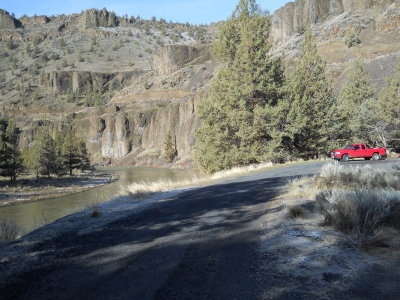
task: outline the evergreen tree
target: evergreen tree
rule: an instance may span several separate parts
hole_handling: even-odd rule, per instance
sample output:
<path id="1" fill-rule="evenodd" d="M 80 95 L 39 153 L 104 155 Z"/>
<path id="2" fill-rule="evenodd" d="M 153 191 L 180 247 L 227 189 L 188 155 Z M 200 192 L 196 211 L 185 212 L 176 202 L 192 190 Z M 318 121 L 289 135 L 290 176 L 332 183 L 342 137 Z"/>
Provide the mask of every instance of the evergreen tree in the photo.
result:
<path id="1" fill-rule="evenodd" d="M 391 147 L 399 151 L 400 147 L 400 60 L 394 71 L 393 75 L 387 79 L 385 85 L 380 92 L 377 104 L 378 117 L 379 121 L 375 123 L 380 126 L 378 132 L 380 142 L 386 147 Z"/>
<path id="2" fill-rule="evenodd" d="M 52 174 L 56 174 L 58 175 L 62 173 L 62 166 L 60 162 L 60 158 L 57 150 L 57 146 L 54 140 L 50 134 L 50 129 L 47 127 L 39 127 L 36 131 L 34 141 L 30 147 L 24 150 L 23 157 L 25 167 L 33 171 L 37 178 L 40 175 L 45 175 L 49 176 Z"/>
<path id="3" fill-rule="evenodd" d="M 85 142 L 81 141 L 80 140 L 79 147 L 79 151 L 80 159 L 79 168 L 82 172 L 88 170 L 92 170 L 92 168 L 88 152 L 86 146 Z"/>
<path id="4" fill-rule="evenodd" d="M 56 144 L 54 140 L 51 136 L 47 130 L 43 135 L 39 141 L 39 154 L 38 161 L 40 165 L 40 174 L 49 176 L 52 174 L 60 174 L 62 169 L 56 147 Z"/>
<path id="5" fill-rule="evenodd" d="M 72 128 L 70 128 L 65 136 L 63 145 L 62 150 L 62 160 L 63 164 L 66 168 L 70 176 L 72 176 L 73 170 L 74 169 L 76 169 L 80 167 L 80 155 L 78 145 L 79 147 L 79 145 L 76 138 L 75 133 Z"/>
<path id="6" fill-rule="evenodd" d="M 310 27 L 303 36 L 304 40 L 301 46 L 301 54 L 296 64 L 296 68 L 289 82 L 288 88 L 287 123 L 287 131 L 291 145 L 288 146 L 295 156 L 307 159 L 316 157 L 322 153 L 326 153 L 329 149 L 329 140 L 331 136 L 330 127 L 332 123 L 330 113 L 333 111 L 334 99 L 330 83 L 325 75 L 325 63 L 318 54 L 316 42 Z"/>
<path id="7" fill-rule="evenodd" d="M 196 139 L 195 157 L 199 166 L 209 172 L 213 172 L 223 169 L 259 162 L 265 160 L 271 135 L 265 131 L 267 118 L 263 117 L 272 107 L 276 106 L 282 96 L 282 89 L 284 78 L 280 59 L 271 57 L 270 52 L 272 46 L 269 40 L 270 20 L 264 16 L 254 0 L 241 0 L 230 18 L 220 29 L 218 40 L 214 43 L 215 56 L 223 63 L 213 82 L 209 98 L 201 104 L 199 111 L 202 124 L 197 132 Z"/>
<path id="8" fill-rule="evenodd" d="M 172 162 L 175 157 L 177 156 L 177 152 L 176 148 L 175 143 L 173 140 L 171 133 L 169 132 L 167 135 L 165 144 L 164 153 L 164 159 L 168 162 Z"/>
<path id="9" fill-rule="evenodd" d="M 20 172 L 22 168 L 21 157 L 18 147 L 18 129 L 16 128 L 15 119 L 9 119 L 9 120 L 1 122 L 0 127 L 0 176 L 10 177 L 10 180 L 15 181 L 19 172 Z"/>
<path id="10" fill-rule="evenodd" d="M 343 131 L 345 136 L 346 142 L 371 142 L 372 127 L 374 122 L 373 119 L 375 109 L 374 100 L 374 90 L 365 67 L 361 61 L 355 61 L 353 70 L 350 74 L 347 83 L 343 87 L 339 95 L 339 110 L 343 119 L 342 118 Z"/>

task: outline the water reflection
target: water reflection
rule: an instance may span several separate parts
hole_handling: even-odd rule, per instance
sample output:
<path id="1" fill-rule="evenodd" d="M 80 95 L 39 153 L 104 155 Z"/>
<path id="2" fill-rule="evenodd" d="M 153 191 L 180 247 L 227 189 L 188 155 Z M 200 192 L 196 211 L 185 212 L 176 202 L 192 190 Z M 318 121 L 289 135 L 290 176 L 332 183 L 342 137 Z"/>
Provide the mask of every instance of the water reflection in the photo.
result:
<path id="1" fill-rule="evenodd" d="M 130 167 L 114 168 L 109 167 L 105 168 L 99 168 L 100 171 L 105 171 L 119 177 L 119 181 L 80 193 L 67 196 L 47 199 L 35 202 L 0 208 L 0 220 L 15 220 L 23 229 L 24 233 L 31 231 L 47 223 L 70 214 L 109 200 L 117 196 L 121 190 L 123 185 L 141 181 L 155 181 L 162 179 L 178 180 L 187 178 L 189 172 L 181 171 L 176 171 L 165 169 Z"/>

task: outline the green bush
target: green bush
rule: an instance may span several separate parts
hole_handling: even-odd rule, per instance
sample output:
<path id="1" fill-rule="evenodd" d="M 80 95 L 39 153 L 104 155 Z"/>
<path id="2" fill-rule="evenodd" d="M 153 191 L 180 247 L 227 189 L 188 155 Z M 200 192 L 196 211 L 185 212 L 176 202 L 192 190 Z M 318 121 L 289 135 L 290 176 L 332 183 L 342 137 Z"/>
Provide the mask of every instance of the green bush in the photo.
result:
<path id="1" fill-rule="evenodd" d="M 352 33 L 348 35 L 347 35 L 345 39 L 345 43 L 348 48 L 350 48 L 357 45 L 361 43 L 361 41 L 356 34 Z"/>

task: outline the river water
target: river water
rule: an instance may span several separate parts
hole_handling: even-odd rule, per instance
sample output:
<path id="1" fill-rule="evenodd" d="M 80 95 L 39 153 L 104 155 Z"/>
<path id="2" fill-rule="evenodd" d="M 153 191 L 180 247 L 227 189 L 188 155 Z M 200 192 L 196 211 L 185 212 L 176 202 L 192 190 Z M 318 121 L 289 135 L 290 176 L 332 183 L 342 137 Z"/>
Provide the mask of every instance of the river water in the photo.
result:
<path id="1" fill-rule="evenodd" d="M 62 197 L 53 198 L 27 203 L 4 207 L 0 207 L 0 220 L 13 220 L 21 226 L 24 234 L 55 220 L 65 216 L 82 210 L 89 207 L 108 201 L 117 196 L 124 186 L 131 183 L 143 181 L 156 181 L 162 179 L 176 180 L 188 178 L 189 172 L 164 169 L 129 167 L 110 168 L 100 168 L 100 170 L 120 177 L 118 181 L 82 192 Z"/>

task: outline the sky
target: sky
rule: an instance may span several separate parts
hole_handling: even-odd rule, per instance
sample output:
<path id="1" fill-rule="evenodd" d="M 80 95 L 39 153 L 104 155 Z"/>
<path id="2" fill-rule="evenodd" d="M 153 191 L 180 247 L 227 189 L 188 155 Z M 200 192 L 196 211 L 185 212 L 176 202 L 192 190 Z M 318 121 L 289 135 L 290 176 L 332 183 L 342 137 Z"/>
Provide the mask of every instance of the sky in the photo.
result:
<path id="1" fill-rule="evenodd" d="M 118 0 L 114 1 L 106 0 L 66 0 L 62 1 L 50 0 L 0 0 L 0 8 L 7 10 L 10 14 L 14 13 L 16 17 L 20 17 L 25 14 L 29 16 L 35 15 L 46 15 L 48 16 L 62 14 L 80 13 L 83 10 L 94 8 L 101 9 L 105 7 L 110 11 L 115 11 L 118 15 L 139 16 L 145 19 L 149 19 L 154 16 L 158 19 L 163 18 L 168 21 L 197 24 L 206 24 L 227 19 L 235 8 L 238 0 Z M 290 0 L 258 0 L 257 3 L 265 10 L 269 10 L 271 13 L 289 1 Z"/>

